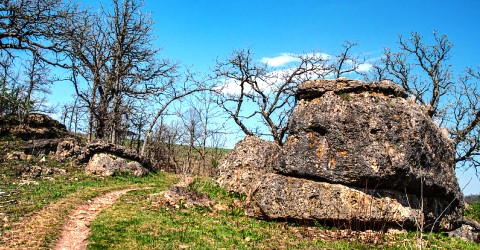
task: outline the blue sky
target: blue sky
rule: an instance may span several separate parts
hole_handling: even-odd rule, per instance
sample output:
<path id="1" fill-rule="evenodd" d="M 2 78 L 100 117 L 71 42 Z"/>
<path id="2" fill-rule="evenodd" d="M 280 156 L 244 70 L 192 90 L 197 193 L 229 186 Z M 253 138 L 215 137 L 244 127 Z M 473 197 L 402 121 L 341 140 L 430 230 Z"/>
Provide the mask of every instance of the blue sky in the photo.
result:
<path id="1" fill-rule="evenodd" d="M 156 29 L 159 45 L 164 47 L 163 54 L 167 57 L 179 60 L 186 65 L 193 65 L 202 70 L 212 66 L 216 57 L 224 58 L 234 49 L 249 47 L 260 57 L 274 57 L 284 52 L 295 53 L 317 50 L 327 53 L 336 53 L 344 40 L 359 41 L 358 51 L 378 57 L 384 46 L 395 47 L 399 33 L 406 36 L 414 30 L 428 37 L 435 28 L 440 34 L 447 34 L 455 44 L 452 61 L 459 65 L 476 65 L 480 52 L 477 48 L 479 38 L 480 10 L 480 1 L 328 1 L 312 0 L 302 1 L 272 0 L 242 1 L 208 1 L 204 0 L 192 1 L 162 0 L 160 1 L 148 1 L 145 7 L 151 14 L 156 23 Z"/>
<path id="2" fill-rule="evenodd" d="M 430 39 L 433 30 L 437 30 L 439 34 L 446 34 L 454 44 L 450 61 L 455 71 L 459 73 L 467 66 L 480 66 L 480 51 L 479 47 L 480 35 L 480 1 L 472 0 L 444 1 L 440 0 L 432 1 L 384 1 L 365 0 L 347 1 L 329 0 L 325 1 L 317 0 L 294 1 L 290 0 L 226 0 L 220 1 L 194 0 L 145 0 L 145 11 L 150 13 L 155 23 L 156 45 L 163 47 L 162 56 L 192 67 L 196 71 L 207 73 L 213 66 L 216 58 L 225 59 L 234 49 L 251 48 L 259 60 L 265 57 L 273 58 L 286 53 L 298 53 L 316 51 L 332 54 L 339 52 L 343 40 L 355 41 L 360 43 L 356 50 L 372 58 L 379 57 L 385 46 L 395 48 L 398 41 L 398 35 L 408 36 L 410 32 L 415 31 Z M 60 101 L 69 96 L 74 90 L 69 86 L 59 84 L 53 89 L 54 99 Z M 464 190 L 467 194 L 480 192 L 480 183 L 476 177 Z M 459 173 L 460 185 L 464 186 L 473 174 L 468 172 L 464 174 Z M 82 4 L 93 7 L 98 6 L 99 1 L 86 0 Z M 101 1 L 105 4 L 110 1 Z"/>

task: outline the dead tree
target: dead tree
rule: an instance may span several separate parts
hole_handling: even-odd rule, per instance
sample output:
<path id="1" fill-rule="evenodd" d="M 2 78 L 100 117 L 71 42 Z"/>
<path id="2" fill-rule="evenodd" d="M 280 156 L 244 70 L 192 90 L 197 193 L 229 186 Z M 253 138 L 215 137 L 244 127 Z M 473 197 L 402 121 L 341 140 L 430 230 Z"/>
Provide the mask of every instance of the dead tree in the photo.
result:
<path id="1" fill-rule="evenodd" d="M 423 37 L 417 33 L 412 33 L 410 37 L 406 39 L 400 36 L 399 41 L 399 49 L 396 53 L 390 49 L 386 48 L 382 61 L 387 74 L 381 78 L 387 78 L 401 85 L 419 104 L 423 105 L 428 109 L 427 114 L 437 121 L 439 125 L 446 128 L 455 145 L 455 166 L 474 167 L 477 171 L 480 166 L 480 88 L 479 84 L 480 76 L 479 69 L 469 68 L 456 76 L 452 71 L 451 66 L 448 62 L 453 45 L 446 35 L 440 35 L 434 32 L 432 45 L 425 43 Z"/>
<path id="2" fill-rule="evenodd" d="M 25 96 L 23 97 L 23 101 L 22 108 L 20 116 L 22 120 L 26 117 L 28 113 L 33 112 L 41 112 L 50 111 L 45 109 L 45 100 L 40 97 L 35 98 L 35 95 L 42 94 L 49 94 L 50 90 L 49 88 L 53 81 L 49 77 L 50 72 L 45 62 L 41 61 L 39 54 L 35 54 L 31 60 L 27 61 L 26 69 L 24 73 L 26 77 L 25 82 Z"/>
<path id="3" fill-rule="evenodd" d="M 388 49 L 385 50 L 385 56 L 384 61 L 389 74 L 411 95 L 415 97 L 420 104 L 429 105 L 430 109 L 427 114 L 431 117 L 436 117 L 444 111 L 439 107 L 443 104 L 440 101 L 450 88 L 453 83 L 453 78 L 450 65 L 447 62 L 450 56 L 449 53 L 453 45 L 448 39 L 446 35 L 439 35 L 434 31 L 434 38 L 435 44 L 429 46 L 422 41 L 423 38 L 417 33 L 412 33 L 412 37 L 406 40 L 400 36 L 399 42 L 400 48 L 400 52 L 392 52 Z M 422 74 L 417 74 L 415 70 L 419 70 Z"/>
<path id="4" fill-rule="evenodd" d="M 165 88 L 164 84 L 170 82 L 175 69 L 176 65 L 167 60 L 159 59 L 159 50 L 153 46 L 153 23 L 149 17 L 143 15 L 141 11 L 142 1 L 134 0 L 113 0 L 110 9 L 103 8 L 101 12 L 91 12 L 81 20 L 77 21 L 77 29 L 72 31 L 75 35 L 71 38 L 70 49 L 70 56 L 73 63 L 72 68 L 76 78 L 80 77 L 87 82 L 88 88 L 81 89 L 77 78 L 73 82 L 77 93 L 82 101 L 86 103 L 90 110 L 89 133 L 97 138 L 108 139 L 114 144 L 118 138 L 117 134 L 122 132 L 123 128 L 117 127 L 124 122 L 125 111 L 129 109 L 128 105 L 131 99 L 144 99 L 160 94 Z"/>
<path id="5" fill-rule="evenodd" d="M 331 72 L 326 58 L 320 53 L 310 53 L 299 55 L 291 55 L 298 59 L 298 63 L 294 67 L 281 69 L 268 67 L 268 65 L 255 62 L 251 50 L 234 51 L 230 57 L 223 61 L 218 61 L 215 69 L 213 78 L 221 82 L 221 87 L 217 89 L 217 103 L 240 128 L 247 135 L 270 135 L 276 143 L 282 145 L 287 132 L 287 122 L 295 104 L 295 94 L 298 84 L 307 80 L 323 78 Z M 249 125 L 252 120 L 264 126 L 260 128 Z M 254 108 L 246 108 L 249 106 Z"/>
<path id="6" fill-rule="evenodd" d="M 78 13 L 76 6 L 65 2 L 61 0 L 9 0 L 0 2 L 0 51 L 8 56 L 12 56 L 12 51 L 19 50 L 31 52 L 31 54 L 40 55 L 40 59 L 49 63 L 57 65 L 61 65 L 61 55 L 65 51 L 66 46 L 64 25 L 75 18 Z"/>
<path id="7" fill-rule="evenodd" d="M 141 152 L 141 155 L 145 155 L 147 146 L 149 142 L 150 137 L 158 121 L 165 116 L 168 111 L 168 109 L 173 103 L 178 101 L 194 93 L 205 91 L 210 91 L 215 88 L 205 81 L 197 81 L 193 78 L 193 74 L 189 73 L 187 69 L 185 80 L 180 81 L 176 78 L 162 84 L 162 91 L 157 93 L 153 98 L 153 104 L 156 104 L 158 107 L 148 127 L 144 136 L 144 140 Z"/>
<path id="8" fill-rule="evenodd" d="M 189 100 L 189 105 L 198 123 L 197 134 L 194 140 L 194 147 L 192 147 L 200 157 L 201 165 L 199 171 L 199 175 L 207 175 L 213 172 L 215 166 L 213 166 L 217 157 L 215 154 L 222 141 L 222 137 L 227 133 L 224 130 L 224 112 L 216 106 L 215 101 L 216 98 L 214 94 L 210 92 L 200 92 L 191 96 Z"/>
<path id="9" fill-rule="evenodd" d="M 330 66 L 329 68 L 334 77 L 334 78 L 338 78 L 342 76 L 350 74 L 359 73 L 359 67 L 366 62 L 365 58 L 355 54 L 351 51 L 359 44 L 356 42 L 344 41 L 342 45 L 342 49 L 340 53 L 330 58 Z"/>

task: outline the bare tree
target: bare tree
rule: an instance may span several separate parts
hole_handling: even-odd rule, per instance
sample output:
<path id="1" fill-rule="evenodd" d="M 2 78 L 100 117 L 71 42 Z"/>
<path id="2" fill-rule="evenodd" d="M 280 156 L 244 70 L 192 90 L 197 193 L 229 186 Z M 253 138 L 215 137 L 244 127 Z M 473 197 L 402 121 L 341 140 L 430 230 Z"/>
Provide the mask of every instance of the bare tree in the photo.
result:
<path id="1" fill-rule="evenodd" d="M 48 67 L 45 62 L 41 61 L 40 56 L 35 54 L 31 60 L 27 61 L 28 65 L 26 65 L 25 76 L 26 76 L 25 83 L 25 95 L 23 99 L 22 110 L 20 115 L 22 119 L 30 112 L 49 112 L 52 110 L 46 110 L 47 107 L 45 105 L 46 100 L 42 97 L 34 98 L 34 94 L 49 94 L 50 90 L 49 88 L 53 81 L 50 77 L 50 72 Z"/>
<path id="2" fill-rule="evenodd" d="M 149 123 L 149 115 L 143 107 L 136 107 L 131 114 L 130 119 L 131 127 L 133 130 L 131 143 L 130 147 L 132 148 L 135 142 L 135 148 L 138 154 L 140 151 L 141 141 L 142 135 L 144 135 L 146 127 Z"/>
<path id="3" fill-rule="evenodd" d="M 0 115 L 6 115 L 17 114 L 20 110 L 20 95 L 22 91 L 22 88 L 20 84 L 20 77 L 18 71 L 14 71 L 14 63 L 13 58 L 9 57 L 0 57 Z"/>
<path id="4" fill-rule="evenodd" d="M 151 141 L 148 145 L 148 150 L 144 151 L 147 153 L 143 156 L 150 158 L 152 162 L 155 169 L 161 169 L 174 172 L 179 172 L 179 167 L 180 163 L 178 158 L 179 154 L 181 139 L 183 135 L 179 128 L 181 127 L 179 123 L 175 122 L 169 123 L 165 121 L 164 116 L 161 116 L 157 127 L 153 131 L 151 136 Z"/>
<path id="5" fill-rule="evenodd" d="M 358 47 L 358 42 L 344 41 L 342 45 L 342 49 L 340 53 L 330 59 L 330 68 L 332 75 L 333 73 L 334 78 L 338 78 L 344 75 L 355 73 L 360 73 L 358 72 L 360 65 L 366 62 L 365 57 L 361 57 L 353 53 L 352 51 L 357 45 Z"/>
<path id="6" fill-rule="evenodd" d="M 199 156 L 200 157 L 201 165 L 199 171 L 199 175 L 208 175 L 207 170 L 211 174 L 216 166 L 212 166 L 216 161 L 218 148 L 220 145 L 226 133 L 224 130 L 224 124 L 218 121 L 224 120 L 224 112 L 217 107 L 215 103 L 215 97 L 213 93 L 204 91 L 192 95 L 189 101 L 191 109 L 196 116 L 198 125 L 197 132 L 198 134 L 195 139 L 195 147 L 193 147 Z M 208 162 L 210 159 L 210 165 Z"/>
<path id="7" fill-rule="evenodd" d="M 439 35 L 435 32 L 433 32 L 435 44 L 431 45 L 424 44 L 423 39 L 418 33 L 412 33 L 412 37 L 406 40 L 400 36 L 399 42 L 400 46 L 400 51 L 395 53 L 386 48 L 384 61 L 388 72 L 410 95 L 414 96 L 420 104 L 430 105 L 429 116 L 434 117 L 443 112 L 440 107 L 442 98 L 448 91 L 453 83 L 453 77 L 451 74 L 451 66 L 447 62 L 450 56 L 449 53 L 453 45 L 448 39 L 446 35 Z M 418 70 L 422 73 L 417 74 Z"/>
<path id="8" fill-rule="evenodd" d="M 79 100 L 79 96 L 73 95 L 74 100 L 70 103 L 62 105 L 62 113 L 61 118 L 63 122 L 67 127 L 69 131 L 73 132 L 76 134 L 80 132 L 85 132 L 86 130 L 84 126 L 86 124 L 85 119 L 88 113 L 88 110 L 86 106 L 82 106 Z"/>
<path id="9" fill-rule="evenodd" d="M 399 38 L 399 52 L 394 52 L 390 49 L 385 49 L 383 61 L 387 74 L 378 76 L 383 79 L 388 78 L 398 83 L 420 104 L 428 108 L 427 114 L 438 122 L 440 126 L 446 127 L 455 144 L 456 151 L 455 158 L 456 166 L 473 167 L 478 170 L 480 163 L 479 157 L 480 153 L 480 107 L 479 82 L 480 78 L 479 69 L 469 68 L 456 77 L 452 72 L 451 66 L 448 62 L 453 45 L 446 35 L 440 35 L 433 31 L 433 44 L 426 44 L 423 37 L 417 33 L 412 33 L 409 39 Z M 386 73 L 379 68 L 377 75 Z"/>
<path id="10" fill-rule="evenodd" d="M 287 122 L 295 104 L 295 94 L 298 84 L 306 80 L 323 78 L 330 73 L 330 67 L 327 63 L 327 59 L 320 53 L 308 53 L 300 55 L 292 55 L 299 61 L 294 67 L 281 69 L 270 67 L 266 64 L 254 62 L 252 51 L 248 50 L 235 51 L 226 61 L 218 61 L 213 78 L 224 84 L 218 90 L 217 103 L 240 128 L 247 135 L 270 135 L 276 143 L 282 145 L 287 132 Z M 258 129 L 249 125 L 248 121 L 255 119 L 264 127 Z"/>
<path id="11" fill-rule="evenodd" d="M 59 57 L 65 49 L 66 44 L 64 39 L 65 35 L 64 25 L 78 14 L 76 6 L 72 4 L 68 4 L 61 0 L 6 0 L 0 2 L 0 52 L 5 53 L 12 57 L 12 51 L 17 50 L 28 51 L 35 55 L 41 55 L 39 58 L 52 64 L 59 65 Z M 48 58 L 44 56 L 53 53 L 54 57 Z"/>
<path id="12" fill-rule="evenodd" d="M 456 149 L 456 154 L 455 161 L 460 166 L 465 168 L 474 167 L 477 173 L 480 169 L 480 82 L 480 69 L 476 69 L 468 68 L 455 85 L 454 96 L 455 99 L 449 109 L 447 115 L 452 125 L 448 124 L 449 131 L 455 143 Z"/>
<path id="13" fill-rule="evenodd" d="M 86 103 L 90 110 L 89 131 L 91 140 L 93 134 L 96 138 L 109 139 L 114 144 L 117 140 L 119 131 L 123 129 L 118 127 L 124 120 L 126 111 L 130 109 L 131 99 L 147 99 L 148 97 L 161 94 L 170 82 L 176 66 L 168 61 L 158 59 L 159 51 L 153 45 L 153 24 L 150 18 L 142 14 L 141 10 L 142 2 L 137 0 L 113 0 L 110 10 L 104 7 L 101 12 L 91 12 L 78 22 L 82 25 L 77 25 L 70 43 L 70 54 L 74 71 L 72 79 L 77 93 L 82 101 Z M 89 86 L 85 89 L 80 89 L 80 83 L 85 80 Z"/>
<path id="14" fill-rule="evenodd" d="M 175 102 L 181 100 L 186 97 L 194 93 L 205 91 L 210 91 L 214 88 L 211 84 L 206 81 L 198 81 L 194 79 L 194 75 L 187 70 L 185 74 L 185 78 L 183 81 L 179 81 L 179 79 L 171 79 L 171 81 L 165 82 L 162 86 L 162 91 L 158 92 L 153 98 L 153 103 L 158 106 L 156 113 L 150 123 L 144 137 L 144 141 L 141 152 L 141 155 L 145 155 L 147 146 L 149 142 L 149 138 L 159 119 L 161 120 L 168 112 L 168 108 Z"/>

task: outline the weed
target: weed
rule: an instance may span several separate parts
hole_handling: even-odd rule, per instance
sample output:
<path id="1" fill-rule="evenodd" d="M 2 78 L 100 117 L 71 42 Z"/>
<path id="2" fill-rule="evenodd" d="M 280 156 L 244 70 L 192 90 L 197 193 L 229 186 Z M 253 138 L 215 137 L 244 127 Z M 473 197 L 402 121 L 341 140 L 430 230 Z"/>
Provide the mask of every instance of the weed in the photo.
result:
<path id="1" fill-rule="evenodd" d="M 349 101 L 350 99 L 350 95 L 348 93 L 341 91 L 340 91 L 336 93 L 343 101 Z"/>

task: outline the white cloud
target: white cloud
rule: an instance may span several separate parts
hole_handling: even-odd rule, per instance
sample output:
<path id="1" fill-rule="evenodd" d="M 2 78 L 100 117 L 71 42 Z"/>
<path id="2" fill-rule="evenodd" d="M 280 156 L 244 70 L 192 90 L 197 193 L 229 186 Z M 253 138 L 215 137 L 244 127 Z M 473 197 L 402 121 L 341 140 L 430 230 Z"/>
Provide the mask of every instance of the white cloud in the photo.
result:
<path id="1" fill-rule="evenodd" d="M 238 81 L 231 79 L 227 79 L 225 80 L 221 80 L 225 82 L 224 83 L 216 87 L 215 86 L 215 90 L 220 92 L 224 94 L 237 94 L 241 92 L 241 89 Z"/>
<path id="2" fill-rule="evenodd" d="M 367 72 L 371 70 L 373 66 L 371 63 L 364 63 L 359 65 L 357 70 L 359 71 L 357 72 Z"/>
<path id="3" fill-rule="evenodd" d="M 301 60 L 291 54 L 286 53 L 282 53 L 280 56 L 272 57 L 274 58 L 267 57 L 263 57 L 261 60 L 261 62 L 265 63 L 269 66 L 276 67 L 284 66 L 292 62 L 297 62 Z"/>
<path id="4" fill-rule="evenodd" d="M 327 61 L 335 59 L 335 56 L 324 53 L 315 52 L 313 53 L 297 54 L 283 53 L 275 57 L 263 57 L 260 61 L 273 69 L 284 66 L 286 68 L 280 68 L 269 72 L 266 77 L 268 80 L 269 84 L 259 79 L 258 80 L 259 88 L 268 93 L 276 90 L 275 89 L 276 85 L 281 84 L 287 76 L 291 74 L 295 67 L 289 64 L 293 62 L 300 62 L 303 57 L 315 57 Z M 215 89 L 226 94 L 237 94 L 241 92 L 240 84 L 238 81 L 230 79 L 225 79 L 223 84 Z M 368 72 L 374 66 L 369 62 L 364 62 L 358 66 L 357 72 Z M 311 72 L 296 80 L 302 81 L 306 80 L 317 79 L 318 75 L 315 73 Z M 253 91 L 247 83 L 244 90 L 247 93 Z M 353 66 L 353 60 L 348 60 L 344 62 L 349 66 Z M 324 76 L 327 78 L 332 77 L 332 74 Z M 356 73 L 352 72 L 348 75 Z M 328 72 L 324 71 L 325 75 Z M 316 73 L 322 73 L 321 71 Z"/>
<path id="5" fill-rule="evenodd" d="M 329 60 L 333 58 L 333 56 L 325 53 L 319 53 L 315 52 L 313 53 L 296 54 L 286 53 L 282 53 L 278 56 L 274 57 L 265 57 L 261 58 L 261 62 L 266 64 L 271 67 L 279 67 L 286 66 L 290 63 L 295 62 L 300 62 L 302 57 L 315 57 L 320 58 L 324 60 Z"/>

